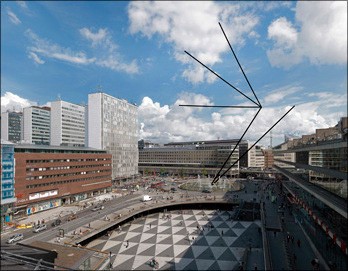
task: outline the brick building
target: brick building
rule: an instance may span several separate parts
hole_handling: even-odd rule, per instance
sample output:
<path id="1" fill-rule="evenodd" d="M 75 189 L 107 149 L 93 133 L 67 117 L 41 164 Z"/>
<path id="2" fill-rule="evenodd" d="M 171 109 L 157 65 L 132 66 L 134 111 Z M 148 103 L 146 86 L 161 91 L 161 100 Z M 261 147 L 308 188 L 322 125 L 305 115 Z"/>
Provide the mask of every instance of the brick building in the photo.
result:
<path id="1" fill-rule="evenodd" d="M 17 200 L 16 208 L 20 216 L 28 215 L 40 211 L 82 200 L 111 190 L 111 154 L 107 154 L 106 151 L 83 147 L 52 146 L 36 145 L 17 145 L 15 148 L 15 158 L 16 162 L 15 175 L 15 188 Z"/>

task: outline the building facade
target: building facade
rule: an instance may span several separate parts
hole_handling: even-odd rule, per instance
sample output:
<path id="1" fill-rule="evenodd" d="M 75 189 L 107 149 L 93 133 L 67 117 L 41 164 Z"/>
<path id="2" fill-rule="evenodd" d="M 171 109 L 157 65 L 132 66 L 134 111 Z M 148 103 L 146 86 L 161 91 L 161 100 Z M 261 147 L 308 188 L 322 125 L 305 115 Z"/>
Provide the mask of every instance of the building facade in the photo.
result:
<path id="1" fill-rule="evenodd" d="M 29 144 L 33 144 L 50 145 L 50 129 L 51 115 L 49 107 L 44 107 L 32 106 L 23 109 L 23 138 L 24 142 Z"/>
<path id="2" fill-rule="evenodd" d="M 8 141 L 1 139 L 1 166 L 0 170 L 1 180 L 1 229 L 5 222 L 12 222 L 13 206 L 16 201 L 15 192 L 15 171 L 14 148 L 14 144 Z"/>
<path id="3" fill-rule="evenodd" d="M 162 147 L 156 147 L 144 148 L 139 150 L 139 172 L 143 174 L 168 174 L 182 176 L 192 175 L 215 176 L 230 154 L 235 146 L 229 142 L 204 141 L 206 142 L 185 142 L 169 143 Z M 226 174 L 226 176 L 233 177 L 237 177 L 239 173 L 239 162 L 235 163 L 239 157 L 239 148 L 237 147 L 232 155 L 227 162 L 224 168 L 226 170 L 229 166 L 234 165 Z"/>
<path id="4" fill-rule="evenodd" d="M 85 106 L 83 106 L 59 100 L 57 101 L 51 102 L 51 137 L 50 144 L 54 146 L 85 146 L 85 131 L 86 129 Z"/>
<path id="5" fill-rule="evenodd" d="M 22 139 L 22 112 L 3 112 L 5 113 L 1 113 L 1 139 L 15 143 L 20 142 Z"/>
<path id="6" fill-rule="evenodd" d="M 286 177 L 282 184 L 289 199 L 290 197 L 294 216 L 322 256 L 326 262 L 334 263 L 336 266 L 335 270 L 347 270 L 347 257 L 348 253 L 347 244 L 348 238 L 347 229 L 348 225 L 347 214 L 347 179 L 348 175 L 347 160 L 347 123 L 346 118 L 342 118 L 338 125 L 324 129 L 317 129 L 315 133 L 285 142 L 274 153 L 275 166 L 276 170 Z M 280 155 L 292 155 L 295 159 L 290 165 L 294 168 L 289 168 L 289 162 L 290 161 L 282 160 Z"/>
<path id="7" fill-rule="evenodd" d="M 16 207 L 21 216 L 27 215 L 59 206 L 64 204 L 68 204 L 82 200 L 111 190 L 111 155 L 102 150 L 80 147 L 32 145 L 15 145 L 16 173 L 16 183 L 15 183 L 17 202 Z"/>
<path id="8" fill-rule="evenodd" d="M 104 93 L 94 93 L 88 95 L 88 146 L 94 148 L 106 150 L 108 153 L 112 154 L 112 177 L 114 180 L 125 179 L 129 178 L 138 174 L 138 141 L 137 137 L 138 125 L 138 110 L 136 106 L 127 102 L 127 101 L 116 98 Z"/>

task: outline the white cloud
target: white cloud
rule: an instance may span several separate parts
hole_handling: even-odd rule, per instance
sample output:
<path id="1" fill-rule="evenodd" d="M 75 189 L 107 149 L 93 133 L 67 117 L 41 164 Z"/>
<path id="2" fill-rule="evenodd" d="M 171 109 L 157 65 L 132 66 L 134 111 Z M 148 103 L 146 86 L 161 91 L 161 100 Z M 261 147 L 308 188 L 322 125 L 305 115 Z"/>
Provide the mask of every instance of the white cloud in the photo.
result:
<path id="1" fill-rule="evenodd" d="M 184 53 L 185 50 L 210 67 L 217 63 L 221 62 L 221 55 L 229 49 L 228 45 L 218 24 L 221 23 L 232 45 L 243 45 L 244 40 L 258 23 L 258 18 L 254 15 L 250 13 L 242 12 L 239 3 L 220 3 L 204 1 L 200 2 L 188 1 L 168 2 L 137 1 L 129 3 L 128 14 L 130 21 L 130 25 L 129 29 L 131 34 L 140 33 L 149 38 L 157 34 L 162 38 L 164 42 L 170 43 L 174 49 L 173 53 L 176 60 L 189 66 L 183 71 L 182 76 L 192 83 L 211 82 L 217 79 L 210 72 L 197 65 L 196 62 Z M 255 32 L 252 36 L 257 36 Z"/>
<path id="2" fill-rule="evenodd" d="M 313 64 L 347 64 L 347 2 L 344 1 L 340 2 L 336 1 L 332 2 L 326 1 L 318 2 L 298 1 L 295 10 L 296 25 L 300 25 L 297 30 L 284 16 L 273 21 L 268 28 L 268 38 L 274 40 L 274 47 L 266 52 L 272 66 L 288 68 L 299 63 L 307 58 Z"/>
<path id="3" fill-rule="evenodd" d="M 134 60 L 130 63 L 124 63 L 119 60 L 117 56 L 112 56 L 112 55 L 107 58 L 101 59 L 96 61 L 96 65 L 103 67 L 109 68 L 112 70 L 117 71 L 121 71 L 125 72 L 129 74 L 135 74 L 139 73 L 139 68 L 136 60 Z"/>
<path id="4" fill-rule="evenodd" d="M 107 35 L 108 33 L 106 29 L 101 29 L 95 33 L 92 32 L 86 28 L 82 28 L 79 33 L 92 42 L 92 46 L 96 47 L 94 51 L 95 55 L 94 57 L 88 57 L 83 51 L 74 51 L 69 48 L 65 48 L 40 37 L 30 29 L 26 30 L 26 34 L 32 42 L 33 46 L 28 47 L 28 55 L 36 64 L 42 64 L 46 63 L 40 58 L 42 57 L 54 59 L 75 64 L 86 65 L 94 64 L 98 66 L 108 68 L 115 71 L 125 72 L 131 74 L 139 73 L 139 68 L 136 60 L 133 60 L 129 63 L 125 63 L 117 52 L 113 52 L 117 45 L 112 42 L 111 38 Z M 95 46 L 100 46 L 108 50 L 100 50 L 100 48 Z"/>
<path id="5" fill-rule="evenodd" d="M 37 103 L 21 97 L 11 92 L 7 91 L 2 97 L 1 95 L 1 112 L 5 112 L 8 110 L 13 111 L 13 110 L 17 111 L 21 111 L 23 108 L 28 107 L 34 105 L 38 104 Z"/>
<path id="6" fill-rule="evenodd" d="M 20 7 L 25 9 L 28 8 L 26 2 L 24 1 L 16 1 L 16 2 Z"/>
<path id="7" fill-rule="evenodd" d="M 105 29 L 99 29 L 98 32 L 94 33 L 90 30 L 87 28 L 83 28 L 79 30 L 81 35 L 87 39 L 91 41 L 92 41 L 92 45 L 94 46 L 100 43 L 106 39 L 107 35 L 107 30 Z"/>
<path id="8" fill-rule="evenodd" d="M 84 52 L 75 52 L 68 48 L 64 48 L 58 45 L 46 40 L 41 38 L 32 31 L 33 30 L 27 29 L 26 34 L 30 39 L 34 46 L 28 47 L 29 51 L 38 55 L 42 56 L 72 63 L 77 64 L 81 64 L 86 65 L 95 62 L 96 58 L 88 58 Z"/>
<path id="9" fill-rule="evenodd" d="M 13 24 L 17 25 L 21 24 L 21 20 L 9 9 L 8 8 L 7 13 L 8 15 L 10 20 Z"/>
<path id="10" fill-rule="evenodd" d="M 175 102 L 171 105 L 161 105 L 148 97 L 144 97 L 139 109 L 140 137 L 152 141 L 162 143 L 173 141 L 184 141 L 207 140 L 240 138 L 240 137 L 256 113 L 258 109 L 234 110 L 218 110 L 215 108 L 210 112 L 206 109 L 187 107 L 179 107 L 178 104 L 207 104 L 212 105 L 213 103 L 209 98 L 201 94 L 187 93 L 181 94 Z M 312 101 L 297 105 L 272 131 L 274 144 L 283 142 L 284 134 L 295 133 L 300 135 L 314 133 L 315 129 L 328 127 L 336 125 L 340 117 L 345 116 L 346 112 L 344 102 L 335 107 L 333 112 L 332 104 L 343 95 L 326 92 L 324 93 L 310 94 Z M 265 133 L 290 107 L 273 106 L 271 107 L 263 108 L 244 138 L 253 141 L 255 141 Z M 299 92 L 302 88 L 298 87 L 282 87 L 283 92 L 292 93 Z M 269 134 L 260 142 L 265 145 L 269 145 Z M 327 98 L 322 100 L 323 95 Z"/>
<path id="11" fill-rule="evenodd" d="M 285 86 L 272 91 L 270 94 L 266 95 L 263 99 L 264 101 L 264 105 L 268 105 L 273 104 L 279 102 L 284 99 L 288 96 L 295 93 L 300 91 L 303 90 L 303 87 L 297 86 Z"/>
<path id="12" fill-rule="evenodd" d="M 31 59 L 33 59 L 35 63 L 39 64 L 43 64 L 46 62 L 44 61 L 38 57 L 38 55 L 32 52 L 29 52 L 28 57 Z"/>

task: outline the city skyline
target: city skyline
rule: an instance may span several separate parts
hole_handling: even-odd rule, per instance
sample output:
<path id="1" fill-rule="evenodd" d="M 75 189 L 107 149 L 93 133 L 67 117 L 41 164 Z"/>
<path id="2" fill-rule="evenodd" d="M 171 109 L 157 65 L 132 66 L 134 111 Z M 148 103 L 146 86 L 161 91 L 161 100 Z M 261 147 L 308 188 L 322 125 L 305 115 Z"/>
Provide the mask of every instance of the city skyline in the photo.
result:
<path id="1" fill-rule="evenodd" d="M 87 103 L 88 94 L 100 90 L 110 95 L 139 105 L 139 138 L 162 143 L 174 141 L 206 140 L 239 138 L 257 110 L 181 108 L 178 104 L 235 105 L 251 105 L 246 99 L 184 54 L 184 50 L 196 57 L 228 81 L 250 95 L 250 91 L 229 49 L 218 23 L 221 23 L 263 107 L 262 111 L 244 138 L 255 141 L 294 104 L 296 108 L 273 131 L 274 145 L 283 141 L 284 134 L 310 134 L 317 128 L 325 128 L 335 125 L 340 117 L 346 116 L 347 98 L 347 2 L 208 2 L 102 2 L 12 2 L 2 1 L 1 31 L 2 35 L 1 66 L 1 110 L 23 107 L 35 104 L 43 105 L 58 99 L 78 104 Z M 261 143 L 268 146 L 269 140 L 267 136 Z"/>

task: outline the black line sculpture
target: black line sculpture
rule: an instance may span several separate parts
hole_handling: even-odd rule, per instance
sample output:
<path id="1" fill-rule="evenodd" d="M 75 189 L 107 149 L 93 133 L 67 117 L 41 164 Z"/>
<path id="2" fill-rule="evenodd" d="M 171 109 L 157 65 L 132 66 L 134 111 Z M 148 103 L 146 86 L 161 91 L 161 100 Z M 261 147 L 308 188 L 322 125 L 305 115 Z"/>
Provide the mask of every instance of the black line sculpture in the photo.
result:
<path id="1" fill-rule="evenodd" d="M 222 177 L 243 157 L 269 132 L 292 110 L 296 106 L 293 106 L 279 119 L 245 152 L 231 165 L 227 169 L 223 170 L 237 147 L 238 146 L 260 112 L 262 108 L 262 106 L 243 69 L 229 41 L 220 22 L 219 25 L 227 42 L 236 61 L 249 87 L 253 94 L 256 101 L 252 99 L 242 92 L 237 88 L 223 78 L 210 68 L 186 51 L 184 52 L 189 56 L 220 79 L 229 86 L 249 100 L 255 104 L 255 106 L 251 106 L 223 105 L 212 106 L 208 105 L 195 105 L 191 104 L 181 105 L 178 106 L 195 107 L 203 107 L 208 108 L 206 107 L 229 108 L 258 108 L 258 110 L 240 138 L 230 154 L 221 167 L 218 172 L 214 177 L 212 184 L 213 185 L 218 182 L 221 177 Z"/>

